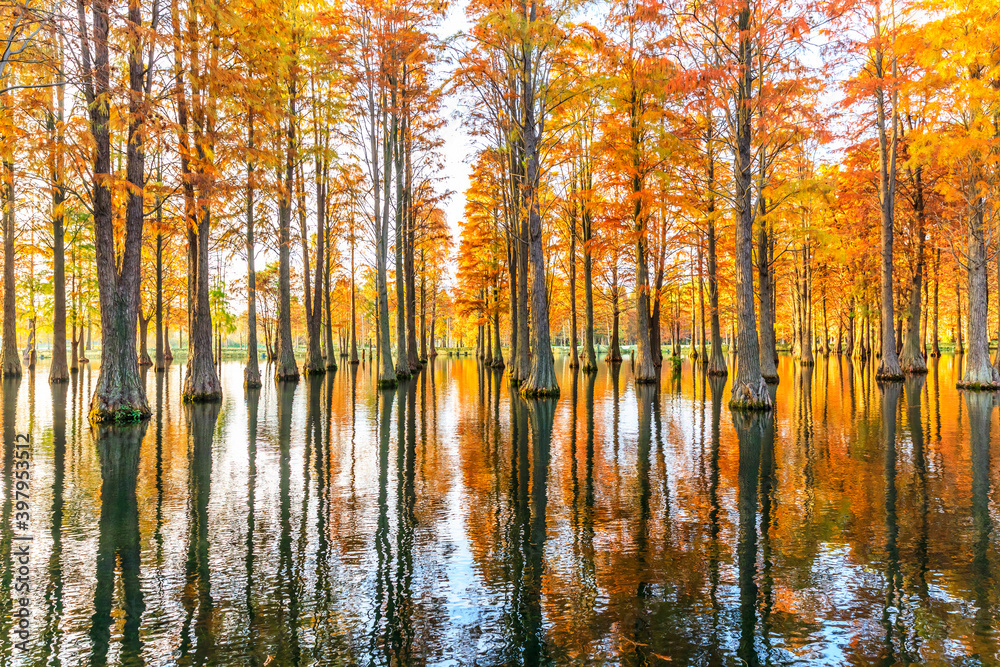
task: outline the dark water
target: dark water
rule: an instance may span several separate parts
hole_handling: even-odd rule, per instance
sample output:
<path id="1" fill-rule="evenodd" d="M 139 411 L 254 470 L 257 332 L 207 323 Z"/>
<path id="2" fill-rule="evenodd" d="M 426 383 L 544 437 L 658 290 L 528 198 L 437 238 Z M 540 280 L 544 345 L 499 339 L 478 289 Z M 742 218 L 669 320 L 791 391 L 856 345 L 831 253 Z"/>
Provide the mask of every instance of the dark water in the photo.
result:
<path id="1" fill-rule="evenodd" d="M 4 490 L 0 539 L 0 659 L 1 664 L 254 665 L 359 665 L 654 664 L 668 657 L 676 664 L 999 664 L 1000 456 L 993 395 L 959 394 L 955 361 L 949 356 L 933 364 L 929 377 L 879 388 L 868 371 L 835 358 L 806 370 L 783 358 L 774 416 L 733 416 L 726 406 L 729 391 L 686 364 L 677 375 L 665 370 L 658 387 L 635 386 L 628 367 L 578 377 L 560 361 L 561 398 L 527 403 L 512 395 L 504 379 L 468 360 L 443 359 L 397 391 L 375 392 L 370 366 L 244 395 L 241 364 L 225 363 L 223 404 L 186 406 L 179 401 L 183 368 L 145 376 L 154 416 L 147 426 L 96 433 L 86 423 L 86 407 L 97 373 L 87 368 L 69 387 L 50 388 L 44 372 L 3 383 Z M 14 646 L 11 588 L 19 574 L 9 555 L 17 548 L 14 431 L 32 432 L 30 637 L 27 653 Z"/>

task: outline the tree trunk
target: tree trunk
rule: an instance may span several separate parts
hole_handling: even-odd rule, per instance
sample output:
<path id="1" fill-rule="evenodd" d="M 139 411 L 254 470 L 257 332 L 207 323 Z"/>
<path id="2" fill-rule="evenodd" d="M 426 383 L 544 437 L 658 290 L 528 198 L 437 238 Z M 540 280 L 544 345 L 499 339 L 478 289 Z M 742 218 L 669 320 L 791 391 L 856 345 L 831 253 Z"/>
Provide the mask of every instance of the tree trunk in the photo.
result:
<path id="1" fill-rule="evenodd" d="M 577 206 L 574 202 L 571 217 L 570 231 L 569 268 L 570 314 L 570 344 L 571 352 L 569 364 L 570 368 L 576 368 L 580 365 L 577 336 L 578 326 L 577 322 L 576 273 L 576 224 Z"/>
<path id="2" fill-rule="evenodd" d="M 63 128 L 65 84 L 60 84 L 55 87 L 56 102 L 54 112 L 50 112 L 48 119 L 49 133 L 53 140 L 50 156 L 50 167 L 52 183 L 53 274 L 53 319 L 52 358 L 49 374 L 49 383 L 68 383 L 69 375 L 66 353 L 66 295 L 64 229 L 65 214 L 64 205 L 66 192 L 64 158 L 65 145 Z"/>
<path id="3" fill-rule="evenodd" d="M 617 286 L 613 287 L 612 306 L 612 315 L 613 319 L 612 330 L 609 343 L 608 351 L 605 357 L 605 361 L 609 363 L 620 363 L 622 360 L 620 348 L 619 333 L 619 322 L 620 318 L 619 299 L 619 292 Z"/>
<path id="4" fill-rule="evenodd" d="M 524 102 L 523 133 L 526 171 L 525 194 L 528 225 L 527 244 L 527 264 L 530 268 L 531 298 L 530 312 L 531 322 L 530 336 L 531 354 L 529 372 L 520 384 L 520 393 L 527 397 L 557 396 L 559 392 L 554 370 L 554 361 L 550 342 L 548 297 L 546 287 L 541 215 L 539 198 L 541 194 L 540 144 L 541 130 L 535 118 L 535 101 L 530 94 L 528 83 L 533 81 L 532 62 L 530 57 L 524 60 L 523 82 L 524 88 L 522 95 Z"/>
<path id="5" fill-rule="evenodd" d="M 984 227 L 984 201 L 980 196 L 972 199 L 975 203 L 969 217 L 967 266 L 968 278 L 968 350 L 965 356 L 965 367 L 962 380 L 958 384 L 959 388 L 992 390 L 1000 387 L 1000 374 L 991 364 L 989 354 L 989 339 L 987 323 L 988 296 L 986 231 Z"/>
<path id="6" fill-rule="evenodd" d="M 299 371 L 294 355 L 291 327 L 290 268 L 290 233 L 295 156 L 295 115 L 296 83 L 294 77 L 289 83 L 289 113 L 286 130 L 286 153 L 284 183 L 279 195 L 278 228 L 279 260 L 279 275 L 277 315 L 275 380 L 297 382 L 299 378 Z"/>
<path id="7" fill-rule="evenodd" d="M 495 306 L 493 310 L 493 324 L 492 328 L 494 337 L 494 343 L 493 360 L 492 367 L 499 369 L 503 369 L 505 365 L 504 359 L 501 348 L 501 343 L 499 323 L 499 310 L 500 292 L 499 287 L 494 287 L 494 292 Z"/>
<path id="8" fill-rule="evenodd" d="M 254 166 L 252 161 L 247 160 L 247 218 L 246 240 L 248 302 L 247 307 L 248 348 L 247 359 L 244 371 L 244 388 L 249 389 L 254 389 L 262 386 L 258 359 L 256 295 L 255 244 L 254 227 L 255 223 L 254 212 L 255 197 Z M 252 108 L 249 113 L 248 132 L 248 155 L 253 153 L 255 139 L 254 134 L 254 113 Z"/>
<path id="9" fill-rule="evenodd" d="M 597 373 L 597 358 L 594 343 L 594 308 L 593 297 L 592 232 L 592 220 L 587 209 L 583 210 L 581 220 L 583 243 L 585 308 L 584 340 L 581 370 L 586 373 Z"/>
<path id="10" fill-rule="evenodd" d="M 956 279 L 956 285 L 955 287 L 956 297 L 957 317 L 955 353 L 958 354 L 964 354 L 964 330 L 962 322 L 961 289 L 958 279 Z"/>
<path id="11" fill-rule="evenodd" d="M 420 306 L 419 310 L 420 318 L 419 324 L 420 332 L 420 360 L 421 364 L 425 364 L 428 358 L 427 354 L 426 319 L 426 262 L 424 256 L 424 251 L 422 248 L 421 253 L 421 270 L 420 293 Z M 497 295 L 497 305 L 499 305 L 499 298 Z M 499 345 L 497 348 L 497 354 L 499 354 Z"/>
<path id="12" fill-rule="evenodd" d="M 156 292 L 155 315 L 156 339 L 155 359 L 154 370 L 158 372 L 166 370 L 166 362 L 164 354 L 163 299 L 163 232 L 159 226 L 156 238 Z M 158 199 L 158 206 L 157 211 L 158 225 L 162 225 L 162 200 Z"/>
<path id="13" fill-rule="evenodd" d="M 941 357 L 939 330 L 939 282 L 940 260 L 940 249 L 937 249 L 935 255 L 935 268 L 934 285 L 933 308 L 933 339 L 931 356 L 937 357 Z"/>
<path id="14" fill-rule="evenodd" d="M 760 345 L 759 360 L 762 376 L 768 383 L 777 384 L 779 380 L 775 361 L 776 349 L 772 292 L 773 287 L 771 279 L 772 275 L 768 252 L 769 240 L 767 221 L 763 219 L 759 221 L 757 257 L 759 285 L 760 319 Z M 765 200 L 761 196 L 759 207 L 762 213 L 765 208 Z"/>
<path id="15" fill-rule="evenodd" d="M 891 136 L 887 136 L 884 90 L 880 86 L 876 91 L 877 125 L 879 145 L 879 173 L 880 177 L 879 192 L 881 223 L 882 272 L 881 281 L 881 359 L 875 378 L 885 381 L 903 379 L 903 374 L 897 355 L 894 327 L 893 276 L 893 233 L 896 180 L 896 162 L 898 139 L 898 115 L 896 109 L 897 91 L 892 93 L 891 109 L 892 123 Z M 875 55 L 878 74 L 882 75 L 882 52 L 880 48 Z"/>
<path id="16" fill-rule="evenodd" d="M 141 310 L 138 315 L 139 325 L 139 347 L 137 361 L 139 366 L 144 367 L 154 365 L 148 353 L 148 346 L 147 342 L 148 336 L 148 327 L 151 317 L 143 317 Z"/>
<path id="17" fill-rule="evenodd" d="M 728 372 L 727 364 L 722 345 L 719 303 L 719 293 L 715 217 L 715 198 L 714 194 L 715 180 L 715 164 L 711 127 L 708 134 L 708 189 L 709 199 L 707 207 L 707 245 L 708 285 L 710 312 L 711 356 L 708 365 L 707 373 L 712 376 L 726 376 Z"/>
<path id="18" fill-rule="evenodd" d="M 698 253 L 698 301 L 700 313 L 699 359 L 702 364 L 707 363 L 706 319 L 705 296 L 703 266 L 703 248 L 699 238 Z"/>
<path id="19" fill-rule="evenodd" d="M 736 343 L 736 372 L 732 384 L 730 404 L 731 409 L 772 409 L 772 403 L 768 389 L 760 369 L 760 350 L 756 322 L 752 270 L 754 209 L 752 204 L 751 171 L 753 163 L 751 142 L 752 48 L 750 32 L 750 8 L 748 0 L 740 6 L 738 18 L 739 42 L 737 97 L 735 182 L 736 190 L 736 235 L 735 256 L 736 278 L 735 301 L 739 326 Z"/>
<path id="20" fill-rule="evenodd" d="M 350 315 L 351 319 L 350 326 L 350 364 L 355 365 L 359 364 L 357 341 L 356 299 L 355 257 L 355 252 L 354 235 L 352 230 L 350 245 L 350 260 L 351 272 L 350 295 Z"/>
<path id="21" fill-rule="evenodd" d="M 911 280 L 907 327 L 899 362 L 901 370 L 907 374 L 927 374 L 927 367 L 920 339 L 921 313 L 921 302 L 924 274 L 924 263 L 925 229 L 922 184 L 922 169 L 918 166 L 913 177 L 915 187 L 914 206 L 916 210 L 917 226 L 916 264 Z"/>
<path id="22" fill-rule="evenodd" d="M 151 412 L 139 374 L 135 345 L 141 271 L 141 250 L 143 223 L 143 179 L 142 126 L 140 114 L 143 69 L 140 54 L 135 46 L 130 50 L 129 75 L 131 95 L 127 147 L 127 175 L 130 184 L 126 207 L 121 257 L 116 252 L 113 205 L 110 184 L 111 173 L 110 118 L 108 105 L 95 102 L 109 94 L 110 85 L 108 0 L 96 0 L 93 4 L 92 38 L 87 40 L 86 31 L 81 30 L 81 41 L 84 48 L 84 85 L 89 111 L 90 129 L 94 142 L 93 227 L 99 297 L 101 308 L 102 364 L 90 406 L 90 421 L 95 422 L 127 422 L 147 418 Z M 129 18 L 135 26 L 141 25 L 140 6 L 135 2 L 129 9 Z M 90 71 L 88 54 L 91 41 L 95 47 L 94 70 Z M 83 4 L 79 3 L 80 19 L 83 24 Z"/>
<path id="23" fill-rule="evenodd" d="M 2 349 L 0 349 L 0 377 L 20 377 L 22 373 L 21 361 L 16 338 L 16 319 L 15 243 L 16 237 L 14 179 L 13 142 L 5 136 L 7 146 L 3 157 L 2 218 L 4 253 L 4 279 L 3 332 Z M 5 93 L 3 106 L 9 108 L 9 96 Z"/>

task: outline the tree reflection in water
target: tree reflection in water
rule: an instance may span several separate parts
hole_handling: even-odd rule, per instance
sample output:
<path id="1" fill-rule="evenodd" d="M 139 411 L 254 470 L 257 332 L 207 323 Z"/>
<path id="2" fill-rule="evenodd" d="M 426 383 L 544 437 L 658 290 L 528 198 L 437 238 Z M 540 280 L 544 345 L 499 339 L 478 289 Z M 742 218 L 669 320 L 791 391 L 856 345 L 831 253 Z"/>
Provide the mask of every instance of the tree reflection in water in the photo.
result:
<path id="1" fill-rule="evenodd" d="M 875 383 L 871 368 L 844 358 L 819 359 L 815 371 L 781 358 L 774 414 L 742 415 L 722 409 L 728 382 L 686 362 L 677 373 L 664 369 L 657 385 L 636 385 L 628 365 L 602 365 L 596 376 L 561 367 L 561 400 L 524 400 L 503 375 L 470 359 L 439 358 L 394 390 L 377 391 L 370 362 L 295 384 L 275 383 L 244 393 L 240 364 L 222 364 L 223 402 L 207 406 L 180 403 L 183 369 L 145 376 L 156 405 L 150 425 L 97 432 L 86 424 L 89 369 L 50 389 L 43 375 L 2 382 L 5 500 L 0 512 L 0 657 L 10 657 L 13 437 L 19 428 L 33 428 L 34 634 L 26 664 L 235 664 L 261 666 L 321 664 L 657 664 L 664 656 L 679 664 L 747 664 L 996 663 L 1000 592 L 996 589 L 997 455 L 990 447 L 995 396 L 954 390 L 955 360 L 947 356 L 929 363 L 929 374 L 892 385 Z"/>

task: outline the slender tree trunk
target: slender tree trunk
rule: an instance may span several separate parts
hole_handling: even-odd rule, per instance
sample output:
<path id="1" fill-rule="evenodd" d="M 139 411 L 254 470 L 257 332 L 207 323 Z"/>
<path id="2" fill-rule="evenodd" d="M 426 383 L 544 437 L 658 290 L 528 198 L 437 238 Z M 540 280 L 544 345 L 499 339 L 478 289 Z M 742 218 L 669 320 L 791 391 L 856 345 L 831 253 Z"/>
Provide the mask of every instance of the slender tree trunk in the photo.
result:
<path id="1" fill-rule="evenodd" d="M 247 160 L 247 222 L 246 237 L 247 275 L 248 302 L 247 307 L 248 348 L 247 359 L 244 371 L 244 386 L 247 390 L 262 387 L 258 359 L 256 295 L 255 250 L 255 222 L 254 213 L 255 197 L 254 166 L 252 160 Z M 254 133 L 254 113 L 252 108 L 249 113 L 248 130 L 248 154 L 252 154 L 255 140 Z"/>
<path id="2" fill-rule="evenodd" d="M 728 374 L 727 362 L 723 350 L 720 319 L 718 274 L 717 261 L 717 242 L 715 220 L 715 170 L 714 143 L 710 121 L 709 130 L 707 138 L 708 151 L 708 160 L 707 189 L 709 198 L 707 208 L 707 230 L 706 234 L 707 246 L 708 286 L 710 310 L 711 356 L 708 365 L 707 373 L 712 376 L 724 376 Z"/>
<path id="3" fill-rule="evenodd" d="M 594 313 L 593 290 L 592 225 L 592 220 L 588 210 L 584 209 L 581 216 L 583 244 L 584 284 L 585 308 L 584 341 L 581 370 L 586 373 L 597 373 L 597 358 L 594 343 Z"/>
<path id="4" fill-rule="evenodd" d="M 887 135 L 886 120 L 885 93 L 881 86 L 876 91 L 877 124 L 879 145 L 879 172 L 880 178 L 879 193 L 881 220 L 882 274 L 881 287 L 881 359 L 875 378 L 885 381 L 903 379 L 903 374 L 897 355 L 894 327 L 893 276 L 893 231 L 896 183 L 896 162 L 898 139 L 898 116 L 896 108 L 897 92 L 893 92 L 891 98 L 891 136 Z M 880 48 L 875 54 L 877 71 L 881 76 L 883 54 Z M 896 70 L 894 61 L 892 71 Z"/>
<path id="5" fill-rule="evenodd" d="M 580 364 L 578 349 L 577 331 L 578 333 L 577 314 L 576 263 L 576 242 L 577 232 L 576 228 L 577 206 L 574 202 L 571 215 L 569 235 L 570 237 L 569 260 L 570 319 L 570 342 L 571 354 L 569 364 L 571 368 L 578 368 Z"/>
<path id="6" fill-rule="evenodd" d="M 955 289 L 956 297 L 957 317 L 955 354 L 964 354 L 964 330 L 962 318 L 961 293 L 961 288 L 960 283 L 956 278 L 956 284 Z"/>
<path id="7" fill-rule="evenodd" d="M 351 314 L 350 337 L 351 340 L 350 345 L 350 363 L 353 365 L 359 364 L 357 342 L 356 309 L 356 289 L 355 266 L 355 254 L 354 237 L 352 231 L 350 254 L 351 252 L 351 297 L 350 310 Z"/>
<path id="8" fill-rule="evenodd" d="M 504 368 L 505 364 L 502 352 L 499 323 L 499 311 L 500 291 L 499 287 L 494 286 L 494 296 L 495 306 L 493 310 L 493 325 L 492 327 L 494 339 L 493 346 L 494 346 L 492 367 L 499 369 Z"/>
<path id="9" fill-rule="evenodd" d="M 61 83 L 55 87 L 55 99 L 54 110 L 48 114 L 49 135 L 53 140 L 50 156 L 50 166 L 52 185 L 53 273 L 53 317 L 52 358 L 49 374 L 49 383 L 64 383 L 69 381 L 69 372 L 66 353 L 66 328 L 67 322 L 66 307 L 65 250 L 64 232 L 66 188 L 65 179 L 65 150 L 64 129 L 65 85 Z M 61 79 L 63 75 L 60 49 L 59 71 L 55 74 Z"/>
<path id="10" fill-rule="evenodd" d="M 148 327 L 151 317 L 144 317 L 140 311 L 138 316 L 139 324 L 139 338 L 138 363 L 140 367 L 150 366 L 154 364 L 148 353 Z"/>
<path id="11" fill-rule="evenodd" d="M 0 352 L 0 374 L 4 377 L 20 377 L 22 373 L 21 361 L 16 338 L 16 319 L 15 241 L 17 235 L 15 217 L 14 168 L 13 158 L 14 142 L 8 137 L 4 137 L 6 145 L 3 156 L 2 213 L 4 264 L 3 338 Z M 9 94 L 3 94 L 2 105 L 5 109 L 10 109 Z"/>
<path id="12" fill-rule="evenodd" d="M 934 285 L 933 308 L 933 339 L 931 356 L 937 357 L 941 357 L 939 330 L 939 282 L 940 260 L 940 248 L 935 251 L 935 266 Z"/>
<path id="13" fill-rule="evenodd" d="M 700 314 L 699 359 L 702 364 L 706 364 L 708 360 L 706 334 L 706 319 L 704 273 L 703 274 L 704 263 L 703 265 L 704 254 L 701 241 L 699 238 L 698 251 L 698 301 Z"/>
<path id="14" fill-rule="evenodd" d="M 620 363 L 622 360 L 620 348 L 619 329 L 620 312 L 619 303 L 619 290 L 615 284 L 612 294 L 612 328 L 607 355 L 604 360 L 609 363 Z"/>
<path id="15" fill-rule="evenodd" d="M 157 198 L 157 217 L 158 227 L 156 239 L 156 266 L 155 270 L 156 292 L 155 312 L 156 344 L 154 370 L 160 373 L 166 369 L 166 363 L 164 355 L 164 333 L 163 322 L 164 318 L 163 305 L 163 262 L 164 236 L 162 230 L 162 200 Z"/>
<path id="16" fill-rule="evenodd" d="M 289 113 L 286 130 L 286 153 L 284 183 L 279 195 L 278 221 L 279 268 L 277 316 L 275 380 L 297 382 L 299 378 L 299 371 L 294 355 L 291 327 L 290 264 L 290 233 L 294 179 L 295 147 L 295 114 L 296 85 L 294 77 L 289 83 Z"/>

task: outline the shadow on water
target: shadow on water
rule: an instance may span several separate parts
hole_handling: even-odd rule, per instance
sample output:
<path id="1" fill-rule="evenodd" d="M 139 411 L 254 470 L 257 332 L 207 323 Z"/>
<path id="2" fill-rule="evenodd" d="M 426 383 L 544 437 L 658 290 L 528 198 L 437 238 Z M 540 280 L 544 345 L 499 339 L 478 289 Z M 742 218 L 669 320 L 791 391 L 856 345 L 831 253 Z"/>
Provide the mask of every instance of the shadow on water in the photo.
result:
<path id="1" fill-rule="evenodd" d="M 182 405 L 183 369 L 146 376 L 153 417 L 146 426 L 91 430 L 86 411 L 93 380 L 88 366 L 51 389 L 42 375 L 1 382 L 6 493 L 0 513 L 0 664 L 93 665 L 479 665 L 608 664 L 786 665 L 791 664 L 996 664 L 997 649 L 997 456 L 990 446 L 996 396 L 954 390 L 955 358 L 932 359 L 927 376 L 879 385 L 871 366 L 832 356 L 807 369 L 782 356 L 773 414 L 743 414 L 724 409 L 728 383 L 685 361 L 678 372 L 664 369 L 658 384 L 637 386 L 628 364 L 602 365 L 596 375 L 559 366 L 562 399 L 524 400 L 503 373 L 469 360 L 441 357 L 392 390 L 376 390 L 373 363 L 350 365 L 336 373 L 244 391 L 239 366 L 222 364 L 223 403 Z M 33 631 L 29 655 L 19 657 L 11 641 L 15 544 L 14 437 L 18 429 L 32 429 Z"/>
<path id="2" fill-rule="evenodd" d="M 209 557 L 209 520 L 208 507 L 210 498 L 212 471 L 212 449 L 216 426 L 220 412 L 220 404 L 216 402 L 184 404 L 189 429 L 188 470 L 188 523 L 187 554 L 185 566 L 185 586 L 181 601 L 185 614 L 180 638 L 179 664 L 205 664 L 212 656 L 216 639 L 211 581 L 212 569 Z"/>
<path id="3" fill-rule="evenodd" d="M 144 665 L 139 629 L 146 606 L 140 582 L 140 546 L 139 513 L 136 489 L 142 442 L 149 422 L 134 425 L 94 427 L 101 472 L 101 510 L 96 565 L 96 581 L 90 638 L 92 642 L 91 665 L 105 665 L 107 661 L 115 603 L 116 573 L 121 577 L 123 623 L 120 663 L 124 665 Z"/>

